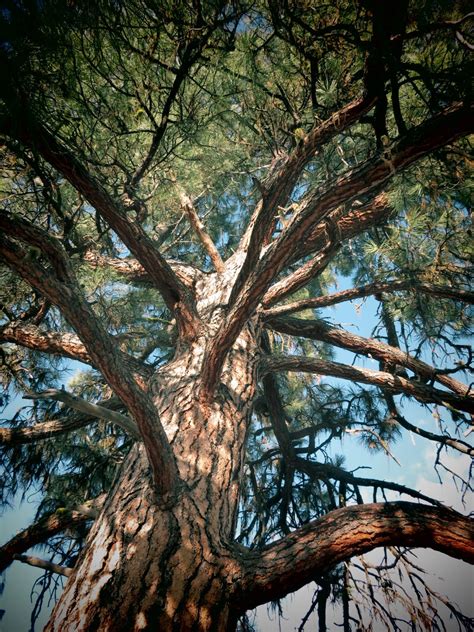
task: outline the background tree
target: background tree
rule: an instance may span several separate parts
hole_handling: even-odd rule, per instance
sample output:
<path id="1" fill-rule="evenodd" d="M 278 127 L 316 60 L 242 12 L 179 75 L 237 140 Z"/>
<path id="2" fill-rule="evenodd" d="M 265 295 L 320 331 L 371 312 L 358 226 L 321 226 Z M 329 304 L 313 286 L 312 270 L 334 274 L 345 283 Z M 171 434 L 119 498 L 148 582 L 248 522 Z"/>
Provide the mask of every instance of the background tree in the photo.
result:
<path id="1" fill-rule="evenodd" d="M 472 521 L 418 490 L 351 471 L 328 447 L 355 433 L 371 451 L 389 451 L 392 442 L 411 431 L 436 444 L 439 462 L 445 449 L 473 456 L 465 433 L 474 405 L 468 378 L 472 357 L 466 342 L 469 304 L 469 134 L 473 120 L 468 81 L 471 18 L 465 2 L 262 2 L 222 1 L 6 2 L 1 13 L 2 108 L 1 317 L 3 404 L 19 393 L 31 402 L 2 427 L 3 501 L 32 484 L 44 492 L 36 523 L 0 548 L 1 569 L 17 558 L 70 576 L 47 630 L 229 630 L 249 627 L 244 613 L 315 580 L 319 586 L 314 603 L 321 631 L 326 629 L 326 602 L 331 598 L 341 602 L 344 631 L 365 625 L 355 591 L 368 591 L 373 620 L 392 629 L 443 629 L 433 596 L 410 565 L 407 547 L 430 547 L 470 562 L 474 557 Z M 328 320 L 327 306 L 372 295 L 378 305 L 373 337 L 361 337 Z M 364 561 L 364 588 L 345 561 L 379 546 L 389 547 L 394 561 L 373 569 Z M 403 416 L 402 402 L 411 397 L 436 415 L 440 431 L 431 432 Z M 408 574 L 417 594 L 410 600 L 386 573 L 391 565 Z M 66 385 L 64 370 L 71 358 L 88 366 Z M 50 547 L 50 561 L 24 556 L 38 542 Z M 408 501 L 385 502 L 388 491 L 401 493 Z M 471 623 L 447 602 L 460 627 Z M 337 291 L 340 278 L 351 279 L 352 289 Z M 378 370 L 363 366 L 364 356 L 377 360 Z M 374 503 L 363 503 L 365 489 L 373 490 Z M 344 350 L 344 364 L 335 360 L 336 349 Z M 405 619 L 399 614 L 397 600 L 408 610 Z"/>

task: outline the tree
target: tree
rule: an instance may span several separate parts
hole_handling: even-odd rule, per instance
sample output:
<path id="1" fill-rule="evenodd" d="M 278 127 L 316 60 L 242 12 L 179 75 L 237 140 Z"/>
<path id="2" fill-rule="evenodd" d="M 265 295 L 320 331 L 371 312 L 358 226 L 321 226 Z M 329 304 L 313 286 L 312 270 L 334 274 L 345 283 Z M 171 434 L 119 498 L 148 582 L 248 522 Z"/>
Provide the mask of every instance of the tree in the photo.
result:
<path id="1" fill-rule="evenodd" d="M 0 548 L 1 568 L 18 558 L 70 576 L 46 630 L 231 630 L 246 626 L 245 612 L 316 580 L 320 631 L 325 629 L 326 603 L 331 595 L 342 603 L 345 631 L 362 615 L 351 604 L 349 559 L 383 545 L 395 554 L 394 565 L 410 567 L 406 548 L 427 547 L 473 562 L 473 521 L 419 491 L 395 482 L 362 477 L 327 450 L 343 436 L 356 434 L 367 445 L 367 464 L 374 449 L 387 451 L 401 433 L 415 433 L 438 446 L 438 462 L 446 449 L 473 456 L 464 431 L 474 404 L 467 378 L 472 356 L 467 346 L 469 292 L 469 140 L 473 119 L 468 80 L 469 13 L 465 2 L 315 2 L 175 1 L 27 2 L 7 2 L 1 14 L 2 101 L 1 332 L 5 404 L 17 392 L 32 401 L 0 430 L 7 475 L 2 483 L 3 501 L 28 484 L 40 485 L 44 495 L 37 522 Z M 362 337 L 330 322 L 322 308 L 365 297 L 378 306 L 373 337 Z M 390 609 L 397 592 L 380 567 L 365 574 L 389 598 L 386 607 L 372 591 L 373 615 L 399 630 L 400 619 Z M 437 629 L 440 619 L 428 591 L 427 601 L 406 602 L 411 628 Z M 410 397 L 438 417 L 439 431 L 433 432 L 407 419 L 402 404 Z M 31 546 L 50 542 L 53 562 L 24 556 Z M 71 358 L 89 366 L 65 386 L 64 369 Z M 350 277 L 353 288 L 335 292 L 336 281 Z M 361 489 L 373 489 L 374 503 L 364 503 Z M 410 500 L 386 502 L 389 490 Z M 363 357 L 379 362 L 378 370 L 364 367 Z M 460 625 L 470 624 L 449 604 Z"/>

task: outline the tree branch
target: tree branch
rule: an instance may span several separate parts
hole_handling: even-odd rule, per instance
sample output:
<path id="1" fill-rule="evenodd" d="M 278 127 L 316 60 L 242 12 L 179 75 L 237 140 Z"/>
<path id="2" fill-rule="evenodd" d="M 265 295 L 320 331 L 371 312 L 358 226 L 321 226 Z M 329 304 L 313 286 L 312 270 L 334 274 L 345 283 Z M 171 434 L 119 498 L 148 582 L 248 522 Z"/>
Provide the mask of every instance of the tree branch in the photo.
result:
<path id="1" fill-rule="evenodd" d="M 136 259 L 128 258 L 116 258 L 102 255 L 89 249 L 84 255 L 83 260 L 92 266 L 97 267 L 105 267 L 125 277 L 129 282 L 133 283 L 150 285 L 152 281 L 151 277 L 141 264 Z M 167 259 L 166 261 L 181 282 L 190 289 L 192 288 L 197 276 L 200 271 L 193 267 L 177 261 Z"/>
<path id="2" fill-rule="evenodd" d="M 270 287 L 262 298 L 262 304 L 266 306 L 281 300 L 303 287 L 321 272 L 338 251 L 343 242 L 381 223 L 393 214 L 393 210 L 389 204 L 387 195 L 383 192 L 365 205 L 345 215 L 342 207 L 330 213 L 326 220 L 318 224 L 312 232 L 305 244 L 301 244 L 301 255 L 306 255 L 316 251 L 316 256 L 289 275 L 281 279 Z"/>
<path id="3" fill-rule="evenodd" d="M 321 320 L 306 320 L 289 317 L 283 318 L 272 318 L 266 323 L 270 328 L 281 333 L 313 339 L 329 343 L 339 347 L 367 357 L 374 358 L 384 363 L 404 366 L 424 378 L 437 381 L 462 397 L 467 396 L 470 392 L 470 387 L 450 376 L 437 372 L 435 368 L 424 362 L 414 358 L 407 353 L 396 347 L 391 346 L 371 338 L 362 337 L 340 328 L 336 328 Z"/>
<path id="4" fill-rule="evenodd" d="M 77 334 L 46 331 L 34 325 L 22 322 L 11 322 L 0 329 L 0 342 L 13 343 L 37 351 L 53 355 L 58 355 L 82 362 L 89 365 L 93 365 L 92 359 Z M 152 369 L 132 356 L 117 349 L 117 353 L 121 355 L 123 363 L 131 371 L 144 378 L 150 378 Z"/>
<path id="5" fill-rule="evenodd" d="M 0 444 L 13 445 L 32 443 L 70 432 L 92 424 L 96 422 L 96 417 L 89 414 L 76 415 L 78 414 L 39 423 L 29 427 L 17 428 L 0 428 Z M 118 398 L 114 397 L 100 402 L 100 408 L 111 411 L 117 408 L 123 408 L 123 405 Z"/>
<path id="6" fill-rule="evenodd" d="M 29 393 L 23 396 L 26 399 L 41 400 L 50 399 L 64 403 L 67 406 L 87 415 L 110 422 L 118 426 L 127 433 L 136 438 L 141 438 L 138 429 L 134 421 L 127 416 L 103 406 L 92 403 L 64 390 L 53 389 L 49 389 L 39 393 Z"/>
<path id="7" fill-rule="evenodd" d="M 196 334 L 198 319 L 194 304 L 194 297 L 177 277 L 140 224 L 128 215 L 124 206 L 112 198 L 99 181 L 78 160 L 67 147 L 44 126 L 36 122 L 32 122 L 28 114 L 24 114 L 23 124 L 15 127 L 15 132 L 22 143 L 40 153 L 43 158 L 63 175 L 70 183 L 95 209 L 103 217 L 141 264 L 163 296 L 167 305 L 175 314 L 183 339 Z M 12 135 L 13 125 L 4 124 L 3 132 Z"/>
<path id="8" fill-rule="evenodd" d="M 394 420 L 398 422 L 400 426 L 417 435 L 440 444 L 448 446 L 460 452 L 468 455 L 474 458 L 474 448 L 463 440 L 453 438 L 447 435 L 433 433 L 423 429 L 410 423 L 405 417 L 400 414 L 392 396 L 389 394 L 385 394 L 385 398 L 391 415 Z"/>
<path id="9" fill-rule="evenodd" d="M 291 371 L 315 373 L 321 375 L 327 375 L 356 382 L 375 385 L 392 392 L 402 392 L 412 396 L 424 403 L 436 403 L 474 414 L 474 396 L 460 396 L 425 385 L 390 373 L 346 365 L 339 363 L 302 356 L 272 356 L 266 358 L 262 363 L 262 369 L 264 373 L 270 371 Z"/>
<path id="10" fill-rule="evenodd" d="M 33 556 L 14 554 L 13 559 L 29 565 L 35 567 L 47 570 L 52 572 L 58 574 L 68 577 L 72 574 L 73 570 L 71 567 L 62 566 L 51 561 L 49 561 Z"/>
<path id="11" fill-rule="evenodd" d="M 0 548 L 0 573 L 4 570 L 12 563 L 15 555 L 22 554 L 33 546 L 44 542 L 53 536 L 68 529 L 72 529 L 91 519 L 91 514 L 87 511 L 84 512 L 76 508 L 71 510 L 67 509 L 59 509 L 54 513 L 41 519 L 37 522 L 25 529 L 21 531 Z M 95 508 L 102 506 L 106 496 L 102 496 L 88 504 Z"/>
<path id="12" fill-rule="evenodd" d="M 61 310 L 65 317 L 81 338 L 93 362 L 101 372 L 108 383 L 124 404 L 137 424 L 144 443 L 155 486 L 164 503 L 173 502 L 177 491 L 179 476 L 173 452 L 153 402 L 144 390 L 145 383 L 139 384 L 121 364 L 121 357 L 114 342 L 95 315 L 83 295 L 76 281 L 67 256 L 57 246 L 54 255 L 62 258 L 56 269 L 61 272 L 61 276 L 56 276 L 51 270 L 39 265 L 31 266 L 24 250 L 7 237 L 0 235 L 1 256 L 6 263 Z M 48 235 L 36 227 L 29 226 L 27 230 L 37 238 L 49 239 Z"/>
<path id="13" fill-rule="evenodd" d="M 436 285 L 420 282 L 413 279 L 384 282 L 376 282 L 355 288 L 345 290 L 324 296 L 306 299 L 287 304 L 266 309 L 262 312 L 265 319 L 284 316 L 307 309 L 316 309 L 334 305 L 340 303 L 380 293 L 388 293 L 402 291 L 406 290 L 424 293 L 442 298 L 448 298 L 470 304 L 474 304 L 474 293 L 467 290 L 458 289 L 445 286 Z"/>
<path id="14" fill-rule="evenodd" d="M 424 123 L 414 128 L 399 141 L 327 186 L 323 191 L 318 190 L 307 196 L 299 205 L 298 210 L 279 238 L 270 245 L 258 264 L 246 285 L 253 288 L 251 295 L 254 300 L 259 298 L 272 280 L 290 262 L 307 252 L 307 247 L 300 248 L 310 237 L 316 224 L 326 218 L 330 212 L 362 195 L 373 194 L 389 181 L 393 175 L 434 150 L 470 132 L 473 128 L 474 108 L 457 103 Z M 241 293 L 244 295 L 250 289 L 243 288 Z"/>
<path id="15" fill-rule="evenodd" d="M 51 331 L 46 331 L 36 326 L 22 322 L 11 322 L 4 326 L 0 331 L 0 342 L 5 343 L 13 343 L 32 350 L 42 352 L 53 355 L 58 355 L 82 362 L 86 364 L 91 364 L 91 359 L 84 345 L 77 335 L 69 333 L 62 333 Z"/>
<path id="16" fill-rule="evenodd" d="M 297 457 L 294 462 L 294 467 L 310 476 L 322 480 L 330 478 L 356 486 L 386 489 L 411 496 L 412 497 L 433 504 L 441 505 L 438 501 L 422 493 L 400 484 L 390 481 L 386 481 L 378 479 L 359 477 L 345 470 L 330 463 L 321 463 Z"/>
<path id="17" fill-rule="evenodd" d="M 474 521 L 446 508 L 426 506 L 401 501 L 389 503 L 366 504 L 341 508 L 331 512 L 322 518 L 298 529 L 261 551 L 250 551 L 242 555 L 242 583 L 234 589 L 236 594 L 234 598 L 243 611 L 273 600 L 278 599 L 312 581 L 314 577 L 329 570 L 345 560 L 383 546 L 401 546 L 431 548 L 470 563 L 474 563 Z"/>
<path id="18" fill-rule="evenodd" d="M 260 258 L 262 247 L 270 237 L 275 221 L 275 217 L 280 206 L 285 206 L 304 168 L 313 156 L 315 151 L 331 140 L 335 136 L 341 133 L 371 109 L 375 102 L 375 98 L 365 96 L 353 101 L 336 112 L 327 120 L 313 128 L 298 144 L 292 153 L 276 164 L 263 188 L 263 196 L 261 201 L 257 206 L 237 250 L 246 252 L 246 257 L 231 293 L 230 304 L 235 300 Z"/>
<path id="19" fill-rule="evenodd" d="M 182 191 L 180 191 L 179 194 L 181 206 L 186 213 L 193 228 L 210 258 L 217 273 L 223 272 L 224 264 L 219 252 L 211 238 L 205 229 L 204 225 L 198 215 L 191 198 Z"/>
<path id="20" fill-rule="evenodd" d="M 204 390 L 211 392 L 217 381 L 226 354 L 258 303 L 259 297 L 258 283 L 255 287 L 248 284 L 242 292 L 239 300 L 229 313 L 225 322 L 211 342 L 207 350 L 205 359 L 203 363 L 202 376 Z M 388 218 L 393 211 L 389 205 L 385 194 L 380 194 L 368 205 L 344 216 L 342 208 L 331 213 L 330 222 L 337 224 L 335 229 L 341 240 L 348 239 Z M 285 295 L 293 291 L 293 287 L 301 282 L 306 283 L 306 270 L 304 265 L 300 270 L 272 286 L 262 299 L 266 304 L 279 299 L 280 295 Z M 305 247 L 308 253 L 318 249 L 325 250 L 326 254 L 318 263 L 322 266 L 326 264 L 326 257 L 332 256 L 331 241 L 328 233 L 326 220 L 318 224 L 314 229 Z M 311 267 L 310 274 L 314 275 L 314 268 Z M 308 266 L 313 266 L 311 261 Z"/>

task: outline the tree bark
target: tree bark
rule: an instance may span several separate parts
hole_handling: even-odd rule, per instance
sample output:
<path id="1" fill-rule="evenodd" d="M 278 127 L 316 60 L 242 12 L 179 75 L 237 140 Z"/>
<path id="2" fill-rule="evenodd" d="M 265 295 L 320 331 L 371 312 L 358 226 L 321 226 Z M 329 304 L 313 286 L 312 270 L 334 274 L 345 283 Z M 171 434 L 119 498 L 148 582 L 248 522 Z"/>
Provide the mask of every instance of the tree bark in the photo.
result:
<path id="1" fill-rule="evenodd" d="M 173 506 L 163 507 L 157 498 L 143 446 L 137 444 L 130 453 L 98 519 L 91 530 L 88 541 L 47 627 L 46 631 L 115 630 L 233 630 L 237 620 L 230 596 L 233 586 L 231 580 L 238 566 L 232 551 L 232 542 L 236 524 L 239 490 L 246 436 L 256 380 L 255 334 L 249 326 L 239 337 L 224 366 L 220 387 L 213 403 L 199 404 L 199 391 L 205 340 L 201 339 L 184 354 L 159 370 L 150 388 L 153 398 L 174 453 L 179 472 L 180 488 Z"/>
<path id="2" fill-rule="evenodd" d="M 288 593 L 343 560 L 385 544 L 408 546 L 429 546 L 466 560 L 474 559 L 472 521 L 450 510 L 407 503 L 389 503 L 346 507 L 300 529 L 261 551 L 250 551 L 233 543 L 246 434 L 255 390 L 257 358 L 254 352 L 257 332 L 248 327 L 239 337 L 225 364 L 221 382 L 214 402 L 200 403 L 199 392 L 205 340 L 199 340 L 190 350 L 158 371 L 150 389 L 176 459 L 181 485 L 174 505 L 165 507 L 158 501 L 143 446 L 137 443 L 130 453 L 89 536 L 85 547 L 46 628 L 46 632 L 169 630 L 235 631 L 237 619 L 246 609 Z"/>

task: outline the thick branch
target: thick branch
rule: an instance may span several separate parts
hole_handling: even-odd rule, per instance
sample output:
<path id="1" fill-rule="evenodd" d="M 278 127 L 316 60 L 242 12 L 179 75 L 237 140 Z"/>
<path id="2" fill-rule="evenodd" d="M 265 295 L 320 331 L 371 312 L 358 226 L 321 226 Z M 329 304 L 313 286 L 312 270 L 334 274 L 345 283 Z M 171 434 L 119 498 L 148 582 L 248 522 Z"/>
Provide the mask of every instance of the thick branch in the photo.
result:
<path id="1" fill-rule="evenodd" d="M 265 320 L 274 317 L 288 315 L 298 311 L 302 311 L 306 309 L 316 309 L 334 305 L 339 303 L 356 299 L 380 293 L 389 293 L 407 290 L 415 292 L 419 292 L 443 298 L 448 298 L 470 304 L 474 304 L 474 293 L 466 290 L 424 283 L 409 279 L 387 282 L 376 282 L 359 287 L 345 290 L 324 296 L 306 299 L 267 309 L 263 313 Z"/>
<path id="2" fill-rule="evenodd" d="M 96 210 L 107 222 L 142 265 L 162 295 L 169 308 L 174 311 L 183 336 L 187 337 L 196 333 L 198 319 L 196 314 L 192 295 L 176 276 L 169 265 L 156 248 L 154 243 L 138 222 L 131 219 L 123 205 L 113 199 L 102 185 L 78 160 L 68 148 L 45 127 L 37 122 L 33 123 L 25 120 L 22 125 L 15 128 L 19 140 L 26 145 L 33 148 L 68 180 L 71 184 Z M 6 128 L 5 132 L 11 135 L 11 129 Z"/>
<path id="3" fill-rule="evenodd" d="M 34 325 L 28 324 L 21 322 L 13 322 L 3 327 L 0 332 L 0 342 L 12 343 L 37 351 L 53 355 L 58 355 L 85 363 L 90 364 L 91 360 L 86 350 L 84 345 L 80 340 L 77 335 L 69 333 L 62 333 L 51 331 L 45 331 Z"/>
<path id="4" fill-rule="evenodd" d="M 174 455 L 156 409 L 146 392 L 144 383 L 139 384 L 123 365 L 114 340 L 105 330 L 81 292 L 65 254 L 61 263 L 63 270 L 63 276 L 59 278 L 39 264 L 33 268 L 25 257 L 25 251 L 6 237 L 0 236 L 2 247 L 1 254 L 6 263 L 61 310 L 63 314 L 81 338 L 93 362 L 99 369 L 110 386 L 120 398 L 137 424 L 144 443 L 156 489 L 166 503 L 173 500 L 177 490 L 178 472 Z"/>
<path id="5" fill-rule="evenodd" d="M 474 396 L 460 396 L 431 387 L 390 373 L 346 365 L 339 363 L 302 356 L 275 356 L 265 359 L 262 368 L 264 372 L 271 371 L 291 371 L 315 373 L 321 375 L 327 375 L 356 382 L 374 385 L 392 392 L 401 392 L 414 397 L 418 400 L 425 403 L 436 403 L 474 414 Z"/>
<path id="6" fill-rule="evenodd" d="M 231 304 L 251 274 L 260 257 L 262 247 L 269 238 L 275 222 L 275 217 L 280 206 L 285 206 L 304 168 L 314 155 L 315 151 L 331 140 L 336 135 L 341 133 L 372 108 L 376 99 L 372 97 L 363 97 L 353 101 L 335 113 L 327 120 L 313 128 L 301 141 L 290 155 L 282 160 L 270 175 L 269 181 L 263 185 L 263 195 L 262 200 L 257 206 L 239 246 L 239 250 L 246 251 L 246 257 L 231 294 Z"/>
<path id="7" fill-rule="evenodd" d="M 68 577 L 73 573 L 73 569 L 69 567 L 62 566 L 53 562 L 49 561 L 33 556 L 14 554 L 13 559 L 29 565 L 35 567 L 50 571 Z"/>
<path id="8" fill-rule="evenodd" d="M 136 438 L 140 437 L 137 426 L 134 421 L 127 416 L 103 406 L 92 403 L 64 390 L 53 389 L 49 389 L 40 393 L 29 393 L 23 397 L 27 399 L 50 399 L 64 403 L 67 406 L 87 415 L 110 422 L 118 426 L 128 433 Z"/>
<path id="9" fill-rule="evenodd" d="M 4 326 L 0 331 L 0 342 L 13 343 L 37 351 L 53 355 L 58 355 L 89 364 L 93 364 L 89 354 L 78 336 L 70 333 L 62 333 L 51 331 L 46 331 L 34 325 L 21 322 L 14 322 Z M 121 355 L 124 366 L 143 378 L 149 377 L 152 369 L 133 357 L 117 349 L 117 352 Z"/>
<path id="10" fill-rule="evenodd" d="M 284 318 L 272 318 L 267 323 L 269 327 L 281 333 L 323 341 L 364 356 L 376 359 L 383 363 L 404 366 L 424 378 L 430 380 L 436 380 L 460 396 L 465 396 L 469 394 L 470 388 L 461 382 L 448 375 L 437 373 L 436 369 L 423 361 L 414 358 L 400 349 L 386 344 L 372 338 L 367 338 L 354 334 L 343 329 L 334 327 L 321 320 L 307 320 L 288 317 Z"/>
<path id="11" fill-rule="evenodd" d="M 75 414 L 62 418 L 54 419 L 23 428 L 0 428 L 0 444 L 15 445 L 35 442 L 73 431 L 89 425 L 96 422 L 97 417 L 89 414 Z M 123 405 L 118 398 L 114 397 L 100 402 L 100 408 L 111 411 L 119 408 L 123 408 Z"/>
<path id="12" fill-rule="evenodd" d="M 271 281 L 289 262 L 304 254 L 308 246 L 301 246 L 310 238 L 316 224 L 328 216 L 330 212 L 362 195 L 373 194 L 389 181 L 393 175 L 434 150 L 470 132 L 473 126 L 473 107 L 468 107 L 458 103 L 412 130 L 399 141 L 327 186 L 323 191 L 318 190 L 307 196 L 301 203 L 298 211 L 280 236 L 267 250 L 249 279 L 248 286 L 253 288 L 252 292 L 243 288 L 242 293 L 249 292 L 250 297 L 261 296 Z"/>
<path id="13" fill-rule="evenodd" d="M 22 554 L 33 546 L 44 542 L 53 536 L 66 530 L 71 529 L 91 519 L 91 515 L 87 512 L 76 510 L 60 509 L 49 516 L 43 518 L 27 528 L 21 531 L 0 548 L 0 573 L 11 564 L 15 555 Z M 105 499 L 101 496 L 101 503 Z"/>
<path id="14" fill-rule="evenodd" d="M 303 287 L 324 269 L 338 251 L 343 242 L 386 220 L 393 212 L 385 193 L 381 193 L 366 205 L 350 212 L 345 215 L 342 207 L 330 213 L 326 220 L 318 224 L 313 230 L 306 243 L 300 245 L 300 255 L 306 255 L 316 251 L 315 257 L 304 264 L 286 277 L 281 279 L 270 287 L 262 298 L 262 304 L 266 306 L 282 300 Z"/>
<path id="15" fill-rule="evenodd" d="M 180 201 L 182 209 L 185 211 L 193 228 L 210 258 L 217 273 L 223 272 L 224 264 L 219 252 L 211 238 L 205 229 L 204 225 L 199 217 L 191 199 L 184 192 L 180 192 Z"/>
<path id="16" fill-rule="evenodd" d="M 236 599 L 243 610 L 280 598 L 312 581 L 315 575 L 322 574 L 344 561 L 382 546 L 398 546 L 430 548 L 470 563 L 474 563 L 474 521 L 446 508 L 426 506 L 405 502 L 396 502 L 348 506 L 331 512 L 324 517 L 300 528 L 262 551 L 248 552 L 243 561 L 243 580 Z"/>
<path id="17" fill-rule="evenodd" d="M 102 255 L 90 250 L 85 253 L 83 260 L 94 267 L 105 267 L 125 277 L 128 282 L 139 284 L 150 285 L 152 281 L 151 277 L 141 264 L 136 259 L 128 258 L 121 259 Z M 167 259 L 167 262 L 180 281 L 189 288 L 192 288 L 199 271 L 195 268 L 177 261 Z"/>

